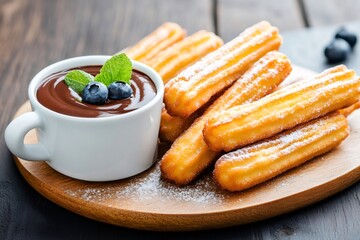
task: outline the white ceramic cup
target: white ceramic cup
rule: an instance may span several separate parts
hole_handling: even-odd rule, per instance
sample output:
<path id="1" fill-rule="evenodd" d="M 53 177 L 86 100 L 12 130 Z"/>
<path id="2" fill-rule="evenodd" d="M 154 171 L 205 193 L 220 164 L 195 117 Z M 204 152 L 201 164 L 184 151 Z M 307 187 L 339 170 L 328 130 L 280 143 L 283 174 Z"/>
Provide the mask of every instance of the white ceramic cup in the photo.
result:
<path id="1" fill-rule="evenodd" d="M 5 138 L 7 146 L 13 154 L 25 160 L 46 161 L 52 168 L 65 175 L 78 179 L 90 181 L 107 181 L 125 178 L 135 175 L 149 168 L 157 158 L 157 139 L 159 130 L 164 87 L 161 77 L 151 68 L 141 63 L 133 61 L 133 68 L 148 75 L 154 83 L 157 91 L 155 98 L 145 105 L 134 111 L 119 115 L 99 118 L 88 118 L 69 116 L 50 110 L 39 103 L 36 97 L 36 92 L 39 85 L 46 77 L 61 71 L 84 66 L 95 65 L 103 65 L 111 56 L 82 56 L 61 61 L 47 67 L 38 73 L 32 80 L 28 89 L 29 98 L 33 111 L 24 114 L 13 120 L 8 126 L 5 132 Z M 38 144 L 24 144 L 24 137 L 32 129 L 36 129 Z"/>

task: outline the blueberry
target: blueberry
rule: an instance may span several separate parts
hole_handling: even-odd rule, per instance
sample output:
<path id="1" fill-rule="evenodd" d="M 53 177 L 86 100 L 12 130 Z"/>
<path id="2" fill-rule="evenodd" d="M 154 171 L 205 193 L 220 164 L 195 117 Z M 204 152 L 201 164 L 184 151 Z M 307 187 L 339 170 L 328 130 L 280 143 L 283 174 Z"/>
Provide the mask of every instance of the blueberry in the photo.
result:
<path id="1" fill-rule="evenodd" d="M 131 97 L 131 96 L 133 92 L 131 87 L 130 86 L 130 85 L 120 81 L 116 81 L 118 82 L 113 82 L 113 83 L 109 85 L 108 89 L 109 93 L 109 99 L 115 100 L 128 98 Z"/>
<path id="2" fill-rule="evenodd" d="M 354 33 L 350 32 L 346 29 L 343 27 L 336 32 L 335 38 L 339 38 L 344 40 L 348 42 L 348 43 L 351 47 L 352 48 L 356 45 L 357 41 L 357 37 Z"/>
<path id="3" fill-rule="evenodd" d="M 334 39 L 325 49 L 324 53 L 327 58 L 329 63 L 336 63 L 341 62 L 347 59 L 348 56 L 351 51 L 350 45 L 344 40 L 342 39 Z"/>
<path id="4" fill-rule="evenodd" d="M 106 86 L 102 83 L 98 82 L 93 81 L 95 82 L 90 82 L 90 83 L 86 85 L 82 92 L 82 97 L 83 101 L 91 104 L 95 104 L 100 105 L 105 103 L 108 97 L 108 90 Z"/>

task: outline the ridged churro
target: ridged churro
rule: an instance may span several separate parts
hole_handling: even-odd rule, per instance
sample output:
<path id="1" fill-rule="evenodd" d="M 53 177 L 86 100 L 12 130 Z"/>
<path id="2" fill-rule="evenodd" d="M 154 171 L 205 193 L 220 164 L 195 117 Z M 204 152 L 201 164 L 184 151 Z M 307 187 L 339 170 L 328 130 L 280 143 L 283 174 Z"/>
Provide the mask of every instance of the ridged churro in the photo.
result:
<path id="1" fill-rule="evenodd" d="M 137 43 L 131 47 L 124 50 L 128 57 L 134 60 L 141 61 L 149 60 L 161 51 L 165 49 L 175 43 L 183 39 L 186 35 L 186 31 L 177 24 L 172 22 L 168 22 L 163 24 L 154 31 L 145 37 Z"/>
<path id="2" fill-rule="evenodd" d="M 144 62 L 150 66 L 157 71 L 162 78 L 165 85 L 169 80 L 177 75 L 186 68 L 200 59 L 209 53 L 217 49 L 223 45 L 223 40 L 214 34 L 214 33 L 203 30 L 201 30 L 177 42 L 171 46 L 155 55 L 154 57 Z"/>
<path id="3" fill-rule="evenodd" d="M 282 40 L 278 33 L 278 29 L 272 26 L 267 22 L 261 22 L 247 29 L 234 39 L 213 52 L 209 54 L 182 72 L 166 84 L 165 91 L 164 100 L 167 110 L 170 115 L 184 118 L 188 117 L 207 102 L 214 95 L 222 91 L 236 80 L 259 59 L 271 50 L 276 50 L 280 47 Z"/>
<path id="4" fill-rule="evenodd" d="M 219 158 L 215 164 L 214 177 L 221 187 L 230 191 L 240 191 L 251 187 L 268 180 L 315 157 L 327 152 L 339 145 L 349 134 L 348 122 L 343 114 L 333 113 L 298 126 L 295 128 L 284 132 L 274 137 L 237 150 L 226 154 Z"/>
<path id="5" fill-rule="evenodd" d="M 339 112 L 345 116 L 348 116 L 349 115 L 354 111 L 360 108 L 360 99 L 359 101 L 355 103 L 350 106 L 339 110 Z"/>
<path id="6" fill-rule="evenodd" d="M 217 157 L 219 153 L 209 149 L 203 139 L 202 131 L 205 123 L 208 118 L 214 115 L 221 110 L 245 103 L 255 101 L 274 89 L 284 80 L 291 70 L 291 65 L 286 56 L 278 52 L 270 52 L 258 61 L 239 79 L 205 111 L 205 113 L 194 122 L 180 137 L 175 140 L 170 149 L 166 152 L 161 161 L 160 165 L 163 177 L 179 185 L 184 185 L 190 182 L 206 168 Z"/>
<path id="7" fill-rule="evenodd" d="M 208 120 L 204 128 L 204 138 L 209 147 L 215 151 L 229 151 L 261 140 L 273 136 L 282 131 L 292 128 L 297 125 L 311 120 L 331 112 L 351 105 L 358 101 L 360 92 L 360 79 L 353 70 L 349 70 L 344 66 L 338 66 L 324 72 L 311 80 L 303 81 L 290 85 L 272 93 L 261 99 L 255 102 L 225 110 Z"/>
<path id="8" fill-rule="evenodd" d="M 163 108 L 162 111 L 161 116 L 161 120 L 159 134 L 159 139 L 163 142 L 168 142 L 172 143 L 173 142 L 193 123 L 196 118 L 200 116 L 200 114 L 198 111 L 192 114 L 190 117 L 186 118 L 174 117 L 168 114 L 165 108 Z"/>
<path id="9" fill-rule="evenodd" d="M 173 143 L 185 130 L 189 128 L 194 121 L 203 114 L 204 114 L 205 110 L 220 96 L 224 93 L 224 91 L 214 96 L 203 106 L 187 118 L 183 118 L 171 116 L 172 115 L 168 114 L 165 108 L 162 109 L 161 118 L 160 128 L 159 133 L 159 139 L 163 142 Z"/>

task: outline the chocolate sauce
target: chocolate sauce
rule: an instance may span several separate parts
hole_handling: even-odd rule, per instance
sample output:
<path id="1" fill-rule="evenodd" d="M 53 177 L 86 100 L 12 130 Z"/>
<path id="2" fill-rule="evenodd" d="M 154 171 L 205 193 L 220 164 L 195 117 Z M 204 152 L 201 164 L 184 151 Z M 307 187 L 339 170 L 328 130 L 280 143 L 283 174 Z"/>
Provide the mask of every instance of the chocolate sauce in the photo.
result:
<path id="1" fill-rule="evenodd" d="M 56 112 L 72 116 L 81 117 L 104 117 L 127 113 L 137 109 L 143 106 L 152 100 L 156 94 L 156 87 L 150 78 L 145 74 L 139 71 L 133 70 L 131 80 L 131 87 L 133 91 L 133 95 L 130 98 L 118 100 L 109 100 L 103 105 L 97 105 L 81 102 L 81 97 L 67 86 L 64 80 L 66 73 L 74 69 L 69 69 L 49 76 L 40 84 L 37 90 L 37 98 L 40 103 L 46 107 Z M 101 66 L 84 66 L 86 67 L 77 68 L 95 76 L 95 75 L 99 73 Z"/>

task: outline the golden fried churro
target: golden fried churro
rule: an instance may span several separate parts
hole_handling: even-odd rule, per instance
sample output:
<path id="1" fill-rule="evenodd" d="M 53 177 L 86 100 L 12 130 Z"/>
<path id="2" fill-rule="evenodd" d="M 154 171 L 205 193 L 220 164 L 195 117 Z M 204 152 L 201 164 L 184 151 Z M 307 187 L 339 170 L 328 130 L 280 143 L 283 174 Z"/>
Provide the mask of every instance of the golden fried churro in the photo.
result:
<path id="1" fill-rule="evenodd" d="M 207 54 L 215 50 L 223 45 L 223 40 L 214 34 L 214 33 L 203 30 L 195 33 L 174 44 L 168 48 L 162 51 L 157 54 L 152 58 L 144 62 L 150 66 L 158 72 L 162 78 L 165 84 L 172 78 L 177 75 L 186 68 L 203 57 Z"/>
<path id="2" fill-rule="evenodd" d="M 346 108 L 340 109 L 339 112 L 345 116 L 347 117 L 348 116 L 354 111 L 360 108 L 360 99 L 359 101 L 350 106 Z"/>
<path id="3" fill-rule="evenodd" d="M 219 158 L 215 164 L 214 177 L 221 187 L 230 191 L 240 191 L 251 187 L 268 180 L 315 157 L 327 152 L 339 145 L 349 134 L 348 122 L 343 114 L 333 113 L 298 126 L 293 129 L 286 131 L 271 138 L 226 154 Z"/>
<path id="4" fill-rule="evenodd" d="M 243 31 L 239 36 L 203 58 L 182 72 L 166 84 L 164 99 L 167 111 L 171 115 L 185 118 L 190 116 L 194 112 L 202 106 L 214 95 L 220 92 L 229 86 L 245 72 L 255 62 L 271 50 L 276 50 L 280 47 L 282 40 L 277 29 L 266 22 L 261 22 Z"/>
<path id="5" fill-rule="evenodd" d="M 324 77 L 329 74 L 337 72 L 341 70 L 339 69 L 346 70 L 346 68 L 343 64 L 333 68 L 330 68 L 318 74 L 310 70 L 295 66 L 289 76 L 280 84 L 276 90 L 279 90 L 283 88 L 301 81 L 311 81 L 313 78 L 318 79 Z"/>
<path id="6" fill-rule="evenodd" d="M 160 52 L 173 44 L 178 41 L 182 40 L 186 34 L 185 30 L 181 28 L 177 23 L 168 22 L 163 24 L 154 31 L 145 37 L 136 44 L 130 48 L 123 50 L 129 58 L 140 61 L 143 61 L 147 59 L 150 59 Z"/>
<path id="7" fill-rule="evenodd" d="M 311 120 L 336 110 L 349 106 L 358 101 L 360 92 L 360 79 L 353 70 L 349 70 L 344 66 L 338 66 L 322 73 L 311 80 L 301 81 L 278 90 L 255 102 L 223 111 L 218 115 L 208 119 L 203 131 L 205 140 L 209 147 L 215 151 L 223 150 L 228 151 L 250 144 L 275 135 L 284 130 L 292 128 L 297 125 Z"/>
<path id="8" fill-rule="evenodd" d="M 286 56 L 278 52 L 270 52 L 257 62 L 221 96 L 209 107 L 201 117 L 197 118 L 193 124 L 173 143 L 170 149 L 166 152 L 161 161 L 161 168 L 163 177 L 179 185 L 184 185 L 190 182 L 212 162 L 216 158 L 219 153 L 209 149 L 203 139 L 202 130 L 207 119 L 219 111 L 225 109 L 248 102 L 255 101 L 274 89 L 282 82 L 291 71 L 291 65 Z"/>
<path id="9" fill-rule="evenodd" d="M 173 142 L 193 123 L 196 118 L 200 116 L 200 113 L 196 112 L 191 115 L 190 117 L 186 118 L 174 117 L 168 114 L 165 108 L 162 109 L 161 117 L 161 121 L 159 133 L 159 137 L 161 141 L 166 142 Z"/>
<path id="10" fill-rule="evenodd" d="M 162 142 L 167 142 L 171 143 L 175 141 L 186 129 L 188 129 L 195 120 L 196 119 L 203 114 L 208 107 L 220 96 L 225 92 L 223 91 L 218 94 L 214 96 L 203 106 L 187 118 L 185 118 L 175 117 L 168 114 L 165 108 L 162 109 L 161 120 L 160 126 L 159 137 Z"/>
<path id="11" fill-rule="evenodd" d="M 223 43 L 222 39 L 210 32 L 203 30 L 193 34 L 174 44 L 165 50 L 162 51 L 149 60 L 144 62 L 148 65 L 155 69 L 159 73 L 162 78 L 164 83 L 166 83 L 180 72 L 209 53 L 220 47 Z M 200 114 L 195 112 L 187 118 L 181 118 L 172 116 L 168 114 L 165 108 L 162 111 L 159 136 L 161 141 L 172 142 L 184 131 L 187 129 Z"/>

